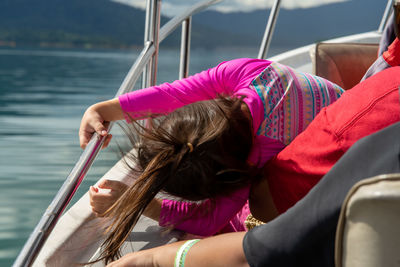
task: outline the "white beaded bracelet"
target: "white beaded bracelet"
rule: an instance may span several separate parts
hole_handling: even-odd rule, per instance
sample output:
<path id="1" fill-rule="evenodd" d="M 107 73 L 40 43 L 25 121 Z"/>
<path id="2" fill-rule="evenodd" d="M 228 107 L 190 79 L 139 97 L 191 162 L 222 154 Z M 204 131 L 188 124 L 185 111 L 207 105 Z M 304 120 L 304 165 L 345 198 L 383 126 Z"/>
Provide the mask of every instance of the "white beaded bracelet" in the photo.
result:
<path id="1" fill-rule="evenodd" d="M 189 250 L 193 245 L 199 241 L 201 240 L 199 239 L 193 239 L 185 242 L 178 250 L 175 258 L 174 267 L 184 267 L 184 264 L 186 256 Z"/>

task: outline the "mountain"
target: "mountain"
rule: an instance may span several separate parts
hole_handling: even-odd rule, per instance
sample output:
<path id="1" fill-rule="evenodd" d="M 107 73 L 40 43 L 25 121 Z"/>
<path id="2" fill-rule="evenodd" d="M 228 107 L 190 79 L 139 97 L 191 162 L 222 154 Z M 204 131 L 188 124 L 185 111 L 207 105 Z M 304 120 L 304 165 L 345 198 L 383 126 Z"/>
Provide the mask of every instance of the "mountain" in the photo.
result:
<path id="1" fill-rule="evenodd" d="M 345 2 L 334 3 L 312 8 L 302 9 L 294 9 L 290 10 L 282 8 L 279 13 L 274 35 L 272 40 L 273 44 L 278 45 L 290 46 L 294 47 L 341 36 L 374 30 L 378 28 L 385 6 L 385 1 L 369 0 L 353 0 Z M 213 11 L 208 11 L 201 13 L 194 17 L 194 24 L 206 25 L 225 32 L 235 32 L 239 35 L 245 34 L 254 39 L 258 46 L 261 41 L 266 25 L 270 10 L 265 9 L 247 13 L 243 12 L 231 13 L 221 15 L 221 13 Z"/>
<path id="2" fill-rule="evenodd" d="M 0 43 L 30 46 L 61 46 L 84 47 L 106 47 L 117 48 L 137 46 L 143 46 L 143 38 L 145 11 L 107 0 L 0 0 Z M 273 44 L 292 47 L 342 35 L 376 29 L 379 23 L 380 16 L 383 12 L 384 4 L 375 0 L 353 0 L 307 9 L 281 10 L 279 16 L 273 40 Z M 259 10 L 247 13 L 241 12 L 225 14 L 213 11 L 207 11 L 194 16 L 193 22 L 192 43 L 193 47 L 199 46 L 208 48 L 219 46 L 249 46 L 256 47 L 260 44 L 268 16 L 269 10 Z M 178 46 L 180 39 L 180 31 L 179 30 L 165 40 L 162 45 L 169 46 Z M 161 24 L 165 23 L 169 18 L 162 17 Z"/>
<path id="3" fill-rule="evenodd" d="M 101 44 L 105 46 L 142 45 L 143 41 L 143 24 L 145 13 L 141 10 L 126 7 L 126 6 L 106 0 L 37 0 L 33 1 L 27 0 L 2 0 L 0 3 L 0 39 L 9 41 L 13 40 L 18 44 L 28 45 L 51 44 L 55 45 L 61 43 L 74 46 L 91 45 Z"/>
<path id="4" fill-rule="evenodd" d="M 1 0 L 0 5 L 0 44 L 15 44 L 19 46 L 61 46 L 84 47 L 122 47 L 143 46 L 145 11 L 108 0 L 32 0 Z M 197 43 L 207 47 L 213 47 L 217 43 L 224 45 L 234 43 L 236 39 L 236 34 L 222 32 L 207 26 L 197 27 L 192 34 L 194 47 Z M 177 46 L 180 41 L 180 31 L 178 30 L 164 41 L 162 45 L 171 46 Z M 161 26 L 170 18 L 161 17 Z M 243 41 L 239 40 L 238 44 L 243 45 Z M 204 35 L 211 36 L 205 39 Z"/>

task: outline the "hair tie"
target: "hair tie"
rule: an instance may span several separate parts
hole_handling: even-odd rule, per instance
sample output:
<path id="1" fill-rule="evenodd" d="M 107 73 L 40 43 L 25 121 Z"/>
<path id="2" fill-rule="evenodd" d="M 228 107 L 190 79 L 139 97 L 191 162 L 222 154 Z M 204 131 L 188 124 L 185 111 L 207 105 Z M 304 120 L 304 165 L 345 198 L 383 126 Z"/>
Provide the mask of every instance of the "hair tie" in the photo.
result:
<path id="1" fill-rule="evenodd" d="M 193 152 L 193 148 L 194 149 L 192 144 L 189 142 L 188 141 L 187 145 L 189 148 L 189 153 Z"/>

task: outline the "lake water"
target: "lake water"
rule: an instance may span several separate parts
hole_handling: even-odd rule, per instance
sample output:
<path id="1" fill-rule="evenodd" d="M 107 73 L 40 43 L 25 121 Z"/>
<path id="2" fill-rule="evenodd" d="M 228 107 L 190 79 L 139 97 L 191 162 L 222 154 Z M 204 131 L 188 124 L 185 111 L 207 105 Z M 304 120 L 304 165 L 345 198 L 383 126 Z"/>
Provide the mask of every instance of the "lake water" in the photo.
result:
<path id="1" fill-rule="evenodd" d="M 0 266 L 10 266 L 72 168 L 81 153 L 77 134 L 82 114 L 88 106 L 94 103 L 112 98 L 139 52 L 107 51 L 48 50 L 12 49 L 0 49 Z M 244 49 L 242 50 L 218 50 L 214 51 L 196 50 L 191 52 L 190 72 L 195 73 L 213 66 L 221 61 L 241 57 L 256 57 L 257 53 L 256 49 Z M 73 201 L 79 197 L 118 160 L 118 153 L 115 144 L 103 151 L 84 180 Z M 158 82 L 172 81 L 178 77 L 179 51 L 161 49 L 159 61 Z M 270 53 L 278 53 L 277 48 Z"/>

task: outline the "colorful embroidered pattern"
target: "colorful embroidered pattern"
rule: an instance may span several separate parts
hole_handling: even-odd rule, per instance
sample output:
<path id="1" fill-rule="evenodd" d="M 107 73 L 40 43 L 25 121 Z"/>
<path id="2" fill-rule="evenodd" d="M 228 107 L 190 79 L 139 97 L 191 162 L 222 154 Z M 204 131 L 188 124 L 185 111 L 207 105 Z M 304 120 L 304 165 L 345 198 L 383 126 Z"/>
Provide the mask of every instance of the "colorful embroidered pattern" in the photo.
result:
<path id="1" fill-rule="evenodd" d="M 344 91 L 337 85 L 323 78 L 308 74 L 298 72 L 291 68 L 274 62 L 269 65 L 265 70 L 252 81 L 250 88 L 254 89 L 263 101 L 264 105 L 264 120 L 261 124 L 258 130 L 258 135 L 263 135 L 280 141 L 286 145 L 290 143 L 296 136 L 306 129 L 309 124 L 322 109 L 337 100 Z"/>

